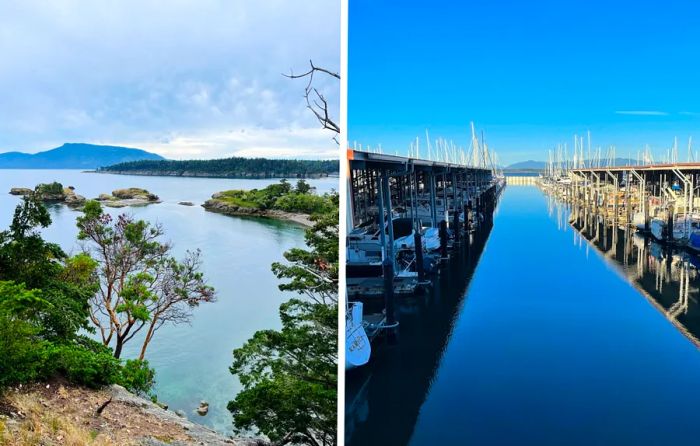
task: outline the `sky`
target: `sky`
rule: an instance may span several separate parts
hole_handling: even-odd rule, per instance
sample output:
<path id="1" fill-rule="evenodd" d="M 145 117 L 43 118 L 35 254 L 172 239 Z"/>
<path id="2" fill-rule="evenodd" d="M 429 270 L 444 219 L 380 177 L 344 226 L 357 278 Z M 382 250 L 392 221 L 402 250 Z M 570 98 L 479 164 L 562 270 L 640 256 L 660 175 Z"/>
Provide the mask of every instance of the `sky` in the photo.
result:
<path id="1" fill-rule="evenodd" d="M 337 72 L 340 68 L 340 5 L 338 1 L 318 0 L 220 0 L 164 1 L 142 0 L 105 1 L 22 1 L 0 0 L 0 151 L 38 152 L 69 142 L 122 145 L 152 151 L 173 159 L 208 159 L 229 156 L 253 156 L 309 158 L 337 158 L 338 148 L 328 130 L 323 130 L 307 108 L 303 95 L 306 81 L 285 79 L 281 73 L 306 71 L 312 58 L 315 64 Z M 326 96 L 336 117 L 339 105 L 339 81 L 317 75 L 315 86 Z"/>
<path id="2" fill-rule="evenodd" d="M 489 148 L 496 151 L 503 165 L 530 159 L 547 160 L 547 151 L 565 143 L 571 155 L 574 135 L 585 136 L 590 130 L 593 149 L 614 145 L 617 157 L 634 157 L 648 143 L 658 161 L 678 136 L 679 158 L 685 162 L 689 136 L 697 138 L 691 151 L 700 150 L 700 1 L 538 1 L 473 0 L 467 1 L 394 1 L 351 0 L 349 6 L 348 94 L 348 141 L 351 147 L 381 147 L 383 152 L 406 154 L 410 142 L 418 136 L 425 151 L 425 129 L 429 130 L 431 141 L 440 136 L 461 147 L 469 147 L 471 120 L 484 135 Z"/>

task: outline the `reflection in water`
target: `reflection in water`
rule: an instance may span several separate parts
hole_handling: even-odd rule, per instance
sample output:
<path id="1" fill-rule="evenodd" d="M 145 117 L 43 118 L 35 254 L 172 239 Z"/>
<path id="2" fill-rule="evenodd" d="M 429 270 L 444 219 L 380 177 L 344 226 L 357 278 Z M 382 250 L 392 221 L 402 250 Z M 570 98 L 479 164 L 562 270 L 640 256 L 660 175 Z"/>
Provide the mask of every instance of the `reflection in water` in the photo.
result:
<path id="1" fill-rule="evenodd" d="M 662 245 L 649 236 L 644 236 L 628 226 L 614 227 L 600 215 L 596 215 L 585 208 L 562 203 L 549 197 L 549 208 L 550 216 L 556 215 L 558 226 L 562 229 L 569 225 L 574 228 L 574 244 L 581 246 L 585 243 L 586 250 L 592 247 L 613 265 L 648 301 L 697 346 L 700 346 L 700 309 L 698 305 L 698 283 L 700 260 L 697 256 L 686 251 L 669 245 Z"/>
<path id="2" fill-rule="evenodd" d="M 350 371 L 346 378 L 346 406 L 345 425 L 346 445 L 367 445 L 371 444 L 394 445 L 407 444 L 412 436 L 414 425 L 439 367 L 443 353 L 449 341 L 456 318 L 466 296 L 466 292 L 493 225 L 493 212 L 485 212 L 486 219 L 478 230 L 470 236 L 470 242 L 454 252 L 450 261 L 440 272 L 439 276 L 434 280 L 432 289 L 425 294 L 401 298 L 397 303 L 397 318 L 400 324 L 398 340 L 394 345 L 383 339 L 374 343 L 371 362 L 368 366 Z M 365 311 L 371 313 L 382 309 L 381 299 L 373 299 L 365 302 Z"/>
<path id="3" fill-rule="evenodd" d="M 631 245 L 625 258 L 624 243 L 634 243 L 634 233 L 607 231 L 591 217 L 576 224 L 586 227 L 585 237 L 571 226 L 572 209 L 551 202 L 535 187 L 507 187 L 485 246 L 483 238 L 462 256 L 466 259 L 446 267 L 436 281 L 436 289 L 426 296 L 400 300 L 400 339 L 396 345 L 377 345 L 369 366 L 347 375 L 347 437 L 349 445 L 418 446 L 438 444 L 515 445 L 697 445 L 700 432 L 696 417 L 699 394 L 700 356 L 697 348 L 640 295 L 639 289 L 661 301 L 660 307 L 682 322 L 693 314 L 696 282 L 691 260 L 687 273 L 679 271 L 673 257 L 654 256 L 651 244 L 643 254 L 643 285 L 631 286 L 627 273 L 637 275 L 638 259 Z M 687 277 L 687 299 L 679 301 L 680 276 Z"/>

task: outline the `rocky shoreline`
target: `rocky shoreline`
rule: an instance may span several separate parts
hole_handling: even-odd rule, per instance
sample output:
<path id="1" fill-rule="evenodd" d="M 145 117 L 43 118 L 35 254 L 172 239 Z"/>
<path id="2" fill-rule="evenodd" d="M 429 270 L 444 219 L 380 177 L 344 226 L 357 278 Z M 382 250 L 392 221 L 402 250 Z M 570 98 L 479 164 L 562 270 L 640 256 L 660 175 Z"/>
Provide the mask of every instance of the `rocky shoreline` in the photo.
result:
<path id="1" fill-rule="evenodd" d="M 247 217 L 254 217 L 269 218 L 290 221 L 309 227 L 314 226 L 308 214 L 293 213 L 277 210 L 264 210 L 256 208 L 243 207 L 234 205 L 217 199 L 218 194 L 214 194 L 211 199 L 207 200 L 202 206 L 208 211 L 232 216 Z"/>
<path id="2" fill-rule="evenodd" d="M 262 446 L 270 445 L 266 440 L 227 437 L 136 395 L 116 384 L 99 390 L 94 390 L 62 383 L 31 385 L 7 391 L 0 402 L 0 425 L 5 436 L 20 438 L 27 429 L 41 436 L 42 444 L 66 444 L 67 435 L 80 436 L 82 430 L 92 438 L 99 438 L 110 444 L 161 446 L 165 445 Z M 44 420 L 50 429 L 38 429 Z M 57 425 L 63 429 L 54 429 Z"/>

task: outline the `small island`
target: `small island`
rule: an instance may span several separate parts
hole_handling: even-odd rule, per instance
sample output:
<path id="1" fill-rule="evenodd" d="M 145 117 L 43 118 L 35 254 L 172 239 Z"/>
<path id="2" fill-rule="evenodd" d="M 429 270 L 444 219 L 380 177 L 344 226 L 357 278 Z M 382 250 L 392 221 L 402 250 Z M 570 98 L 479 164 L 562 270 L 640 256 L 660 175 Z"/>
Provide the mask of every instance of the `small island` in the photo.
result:
<path id="1" fill-rule="evenodd" d="M 140 188 L 129 188 L 125 189 L 119 189 L 112 191 L 111 195 L 107 194 L 100 194 L 96 200 L 107 207 L 117 208 L 131 206 L 142 206 L 161 202 L 158 196 L 149 192 L 148 190 Z"/>
<path id="2" fill-rule="evenodd" d="M 23 196 L 32 195 L 39 200 L 46 203 L 55 203 L 64 204 L 75 208 L 79 208 L 83 206 L 87 200 L 84 196 L 76 194 L 74 186 L 64 187 L 61 183 L 55 182 L 45 184 L 38 184 L 34 189 L 22 187 L 12 187 L 9 193 L 12 195 Z M 155 203 L 160 203 L 159 197 L 145 189 L 139 188 L 116 189 L 110 194 L 101 194 L 95 200 L 99 201 L 103 206 L 118 208 L 130 206 L 142 206 Z"/>
<path id="3" fill-rule="evenodd" d="M 283 179 L 278 183 L 267 186 L 263 189 L 241 190 L 229 190 L 216 193 L 202 205 L 207 211 L 216 212 L 228 215 L 272 218 L 293 221 L 306 226 L 312 226 L 311 215 L 326 212 L 334 206 L 328 194 L 320 195 L 315 194 L 313 188 L 303 180 L 299 180 L 294 187 L 287 180 Z"/>
<path id="4" fill-rule="evenodd" d="M 83 196 L 76 194 L 74 186 L 64 187 L 61 183 L 55 182 L 46 184 L 42 183 L 37 185 L 34 189 L 19 187 L 12 188 L 9 193 L 13 195 L 26 196 L 32 194 L 41 201 L 49 203 L 62 203 L 74 207 L 82 206 L 86 200 Z"/>

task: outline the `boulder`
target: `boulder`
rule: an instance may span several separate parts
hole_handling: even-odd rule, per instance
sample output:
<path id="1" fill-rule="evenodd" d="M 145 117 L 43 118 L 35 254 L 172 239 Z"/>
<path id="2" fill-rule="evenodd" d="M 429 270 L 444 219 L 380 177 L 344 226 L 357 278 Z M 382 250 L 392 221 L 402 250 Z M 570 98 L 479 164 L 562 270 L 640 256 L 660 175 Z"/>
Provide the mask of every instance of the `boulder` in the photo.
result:
<path id="1" fill-rule="evenodd" d="M 152 202 L 159 201 L 159 197 L 142 188 L 128 188 L 126 189 L 118 189 L 111 192 L 113 196 L 119 199 L 141 199 L 146 200 Z"/>
<path id="2" fill-rule="evenodd" d="M 16 195 L 21 196 L 29 195 L 33 193 L 33 190 L 28 188 L 18 187 L 11 188 L 11 189 L 9 193 L 12 195 Z"/>
<path id="3" fill-rule="evenodd" d="M 70 206 L 80 206 L 84 204 L 86 200 L 86 198 L 80 195 L 74 193 L 66 196 L 65 201 L 66 204 Z"/>
<path id="4" fill-rule="evenodd" d="M 207 415 L 209 408 L 209 404 L 205 401 L 201 401 L 199 406 L 196 410 L 196 411 L 200 416 L 204 416 Z"/>
<path id="5" fill-rule="evenodd" d="M 185 206 L 194 206 L 194 203 L 189 201 L 182 201 L 177 204 L 179 204 Z"/>

